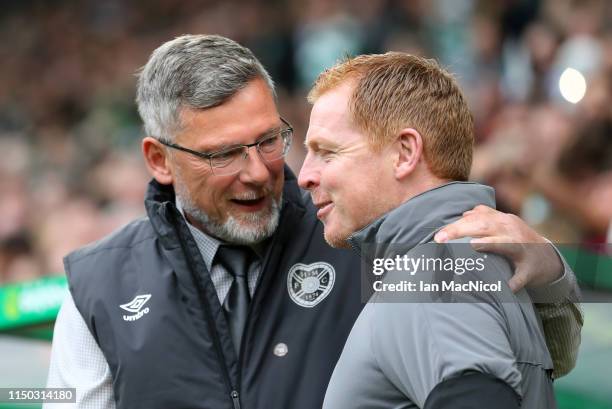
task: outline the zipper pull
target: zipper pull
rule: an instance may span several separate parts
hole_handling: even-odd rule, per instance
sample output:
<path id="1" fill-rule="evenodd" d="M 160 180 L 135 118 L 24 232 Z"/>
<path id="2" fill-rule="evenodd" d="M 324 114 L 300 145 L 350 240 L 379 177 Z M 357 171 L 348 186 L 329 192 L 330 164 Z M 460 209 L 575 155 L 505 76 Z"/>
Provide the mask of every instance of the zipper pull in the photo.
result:
<path id="1" fill-rule="evenodd" d="M 241 409 L 240 401 L 239 398 L 239 394 L 237 391 L 233 390 L 234 391 L 231 391 L 230 395 L 232 399 L 234 407 L 234 409 Z"/>

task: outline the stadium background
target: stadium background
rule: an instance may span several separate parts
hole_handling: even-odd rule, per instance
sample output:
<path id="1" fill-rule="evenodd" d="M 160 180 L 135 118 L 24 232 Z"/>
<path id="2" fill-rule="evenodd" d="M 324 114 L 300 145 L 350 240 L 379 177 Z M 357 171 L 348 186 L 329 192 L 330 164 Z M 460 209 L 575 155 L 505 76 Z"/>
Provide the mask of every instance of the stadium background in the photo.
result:
<path id="1" fill-rule="evenodd" d="M 304 96 L 316 75 L 343 55 L 398 50 L 434 57 L 456 74 L 470 102 L 475 119 L 477 143 L 472 179 L 495 186 L 500 209 L 518 214 L 554 242 L 572 244 L 565 249 L 586 291 L 612 297 L 612 263 L 610 256 L 612 198 L 612 1 L 516 0 L 485 1 L 471 0 L 393 1 L 389 0 L 181 1 L 58 1 L 4 0 L 0 16 L 0 386 L 44 386 L 49 357 L 52 322 L 66 290 L 61 258 L 68 251 L 102 236 L 143 212 L 142 199 L 148 178 L 138 149 L 142 132 L 134 101 L 136 72 L 154 48 L 177 35 L 188 33 L 218 33 L 239 41 L 254 51 L 277 81 L 280 111 L 296 128 L 296 138 L 287 162 L 297 171 L 304 157 L 302 143 L 310 112 Z M 561 408 L 612 408 L 612 304 L 584 304 L 586 319 L 577 369 L 555 383 Z"/>

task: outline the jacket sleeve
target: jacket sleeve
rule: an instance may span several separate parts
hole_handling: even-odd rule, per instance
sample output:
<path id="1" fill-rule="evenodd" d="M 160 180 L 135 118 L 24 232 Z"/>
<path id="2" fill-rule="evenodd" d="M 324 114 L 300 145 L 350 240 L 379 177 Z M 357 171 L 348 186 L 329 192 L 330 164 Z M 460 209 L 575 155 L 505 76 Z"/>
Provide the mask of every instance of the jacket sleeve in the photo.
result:
<path id="1" fill-rule="evenodd" d="M 459 407 L 464 409 L 475 408 L 520 409 L 520 398 L 511 387 L 499 379 L 487 374 L 478 372 L 469 372 L 459 376 L 451 378 L 440 383 L 435 387 L 429 395 L 424 405 L 424 409 L 455 409 Z"/>
<path id="2" fill-rule="evenodd" d="M 49 403 L 42 406 L 45 409 L 57 409 L 61 408 L 82 409 L 115 409 L 115 403 L 113 394 L 111 373 L 105 357 L 90 332 L 74 303 L 72 296 L 68 294 L 62 305 L 55 324 L 49 373 L 46 387 L 67 388 L 76 388 L 76 403 L 53 404 Z"/>
<path id="3" fill-rule="evenodd" d="M 528 291 L 535 303 L 536 310 L 540 317 L 547 346 L 554 364 L 553 377 L 558 378 L 568 374 L 575 366 L 579 347 L 581 340 L 581 331 L 584 319 L 580 303 L 580 293 L 575 275 L 565 259 L 555 248 L 563 264 L 564 271 L 562 277 L 545 287 L 537 289 L 529 289 Z M 551 302 L 537 302 L 539 301 L 553 301 Z"/>

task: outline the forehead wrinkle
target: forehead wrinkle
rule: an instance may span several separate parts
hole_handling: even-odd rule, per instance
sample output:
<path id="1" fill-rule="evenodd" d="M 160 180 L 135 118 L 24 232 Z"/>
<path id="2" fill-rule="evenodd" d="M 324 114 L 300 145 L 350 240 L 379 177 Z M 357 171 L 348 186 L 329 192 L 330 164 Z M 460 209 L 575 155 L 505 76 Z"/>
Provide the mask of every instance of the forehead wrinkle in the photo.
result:
<path id="1" fill-rule="evenodd" d="M 330 135 L 334 134 L 324 126 L 310 125 L 304 143 L 305 147 L 310 147 L 316 145 L 317 147 L 322 146 L 337 146 L 337 143 L 333 141 L 333 137 Z"/>
<path id="2" fill-rule="evenodd" d="M 281 132 L 284 128 L 283 126 L 284 124 L 282 123 L 278 125 L 270 128 L 267 130 L 261 133 L 256 139 L 257 140 L 270 135 Z"/>
<path id="3" fill-rule="evenodd" d="M 332 137 L 327 137 L 324 133 L 337 135 L 323 127 L 317 127 L 323 131 L 323 135 L 317 134 L 313 137 L 309 138 L 307 137 L 304 143 L 306 148 L 315 152 L 322 149 L 333 151 L 336 153 L 352 153 L 360 151 L 364 148 L 369 149 L 368 141 L 360 134 L 354 139 L 349 137 L 340 139 Z"/>

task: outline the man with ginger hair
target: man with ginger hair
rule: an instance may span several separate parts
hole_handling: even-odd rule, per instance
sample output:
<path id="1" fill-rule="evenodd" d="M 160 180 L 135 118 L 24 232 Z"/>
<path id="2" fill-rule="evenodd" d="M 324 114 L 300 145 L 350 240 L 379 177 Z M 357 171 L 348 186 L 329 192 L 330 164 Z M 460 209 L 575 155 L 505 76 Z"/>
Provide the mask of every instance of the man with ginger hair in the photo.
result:
<path id="1" fill-rule="evenodd" d="M 309 95 L 313 107 L 306 142 L 308 153 L 298 179 L 300 186 L 310 191 L 319 219 L 324 223 L 324 238 L 333 247 L 353 247 L 368 260 L 378 249 L 400 244 L 407 249 L 405 254 L 415 259 L 424 255 L 439 259 L 449 252 L 453 258 L 478 256 L 470 246 L 445 248 L 428 244 L 436 237 L 443 242 L 441 229 L 477 205 L 495 206 L 493 188 L 467 181 L 472 161 L 473 124 L 467 103 L 453 77 L 434 61 L 402 53 L 393 52 L 381 55 L 364 55 L 344 61 L 320 75 Z M 376 292 L 355 322 L 328 386 L 323 408 L 449 408 L 453 407 L 544 408 L 556 407 L 552 386 L 553 362 L 548 352 L 537 314 L 524 289 L 515 295 L 506 286 L 501 292 L 454 294 L 459 303 L 423 302 L 407 297 L 400 303 L 392 303 L 396 299 Z M 491 255 L 481 278 L 476 274 L 468 277 L 507 282 L 512 269 L 506 260 Z M 577 289 L 557 288 L 564 296 L 565 307 L 579 311 L 570 301 Z M 396 266 L 383 280 L 396 283 L 406 278 Z M 551 251 L 548 245 L 539 247 L 533 251 Z M 427 273 L 421 269 L 415 275 L 425 278 Z"/>

